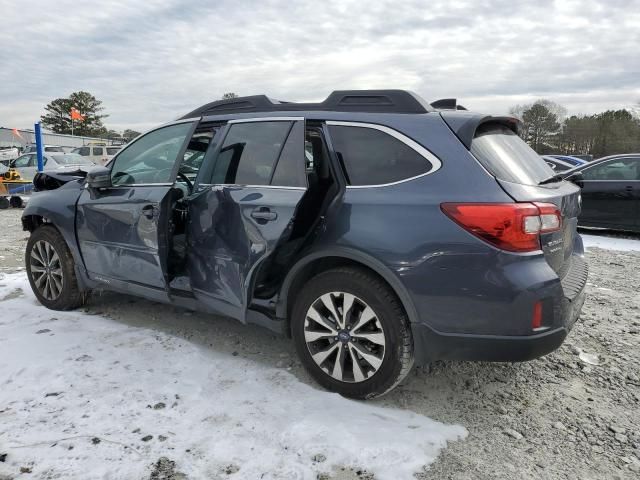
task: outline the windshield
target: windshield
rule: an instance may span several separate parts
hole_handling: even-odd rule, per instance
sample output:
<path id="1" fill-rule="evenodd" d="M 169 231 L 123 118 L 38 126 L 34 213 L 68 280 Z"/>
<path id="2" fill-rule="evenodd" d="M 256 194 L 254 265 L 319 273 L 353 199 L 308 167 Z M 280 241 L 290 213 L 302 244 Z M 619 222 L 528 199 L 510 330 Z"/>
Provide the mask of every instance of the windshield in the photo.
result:
<path id="1" fill-rule="evenodd" d="M 554 172 L 541 157 L 522 140 L 517 134 L 507 127 L 499 124 L 491 123 L 479 126 L 471 146 L 471 152 L 485 168 L 499 180 L 528 185 L 536 185 L 554 175 Z"/>
<path id="2" fill-rule="evenodd" d="M 51 155 L 58 164 L 63 165 L 92 165 L 93 163 L 89 159 L 77 154 L 73 153 L 68 153 L 70 154 Z"/>
<path id="3" fill-rule="evenodd" d="M 121 148 L 122 147 L 107 147 L 107 155 L 115 155 Z"/>

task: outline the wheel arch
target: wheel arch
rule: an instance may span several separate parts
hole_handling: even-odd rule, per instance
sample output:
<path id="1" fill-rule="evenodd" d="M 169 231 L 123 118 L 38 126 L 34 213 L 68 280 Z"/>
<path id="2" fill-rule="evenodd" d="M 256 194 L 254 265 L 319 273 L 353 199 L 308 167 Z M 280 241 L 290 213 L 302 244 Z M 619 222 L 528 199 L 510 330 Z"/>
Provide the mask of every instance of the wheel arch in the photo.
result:
<path id="1" fill-rule="evenodd" d="M 334 248 L 313 252 L 306 255 L 297 261 L 287 274 L 282 284 L 276 307 L 276 316 L 285 320 L 284 330 L 287 336 L 291 336 L 290 325 L 290 314 L 296 294 L 309 279 L 321 272 L 340 266 L 351 266 L 363 268 L 375 275 L 385 282 L 397 296 L 406 313 L 410 323 L 418 322 L 418 315 L 414 305 L 405 287 L 391 269 L 377 259 L 361 251 L 347 248 Z"/>
<path id="2" fill-rule="evenodd" d="M 67 213 L 63 214 L 52 209 L 48 209 L 40 205 L 33 205 L 31 201 L 22 215 L 22 222 L 23 230 L 32 232 L 44 225 L 50 225 L 60 233 L 68 247 L 72 255 L 75 265 L 76 276 L 80 290 L 85 290 L 89 288 L 83 261 L 76 241 L 75 230 L 75 215 L 71 216 Z"/>

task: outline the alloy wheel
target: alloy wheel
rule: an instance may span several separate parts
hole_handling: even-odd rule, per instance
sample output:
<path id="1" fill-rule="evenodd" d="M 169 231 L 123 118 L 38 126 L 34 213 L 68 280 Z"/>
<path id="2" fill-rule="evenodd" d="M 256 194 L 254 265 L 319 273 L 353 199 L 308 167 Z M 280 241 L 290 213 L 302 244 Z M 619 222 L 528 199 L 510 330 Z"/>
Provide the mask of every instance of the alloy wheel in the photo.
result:
<path id="1" fill-rule="evenodd" d="M 336 380 L 351 383 L 362 382 L 372 377 L 380 368 L 383 362 L 386 344 L 385 333 L 375 311 L 365 302 L 356 296 L 346 292 L 331 292 L 322 295 L 312 303 L 307 312 L 304 325 L 305 342 L 313 360 L 319 367 Z"/>
<path id="2" fill-rule="evenodd" d="M 52 244 L 44 240 L 40 240 L 33 244 L 30 254 L 30 271 L 35 285 L 41 295 L 48 300 L 56 300 L 60 295 L 63 288 L 64 278 L 62 268 L 59 257 Z"/>

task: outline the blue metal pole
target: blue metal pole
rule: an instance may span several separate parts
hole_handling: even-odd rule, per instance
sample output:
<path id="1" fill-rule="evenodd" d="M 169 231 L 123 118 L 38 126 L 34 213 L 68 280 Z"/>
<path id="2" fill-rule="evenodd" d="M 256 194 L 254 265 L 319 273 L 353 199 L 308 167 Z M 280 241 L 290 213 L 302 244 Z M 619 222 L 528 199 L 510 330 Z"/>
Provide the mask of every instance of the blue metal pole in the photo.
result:
<path id="1" fill-rule="evenodd" d="M 34 126 L 35 138 L 36 142 L 37 164 L 38 172 L 42 172 L 44 164 L 43 160 L 43 153 L 44 149 L 42 139 L 41 127 L 40 122 L 36 122 Z"/>

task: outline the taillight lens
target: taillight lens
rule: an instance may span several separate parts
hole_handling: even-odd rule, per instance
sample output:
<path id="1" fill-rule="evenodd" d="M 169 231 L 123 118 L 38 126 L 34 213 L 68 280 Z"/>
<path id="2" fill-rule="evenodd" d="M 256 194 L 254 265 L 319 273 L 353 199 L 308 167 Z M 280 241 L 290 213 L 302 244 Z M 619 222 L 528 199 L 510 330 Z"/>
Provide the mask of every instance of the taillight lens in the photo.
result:
<path id="1" fill-rule="evenodd" d="M 560 230 L 561 226 L 561 213 L 554 204 L 537 203 L 442 203 L 441 208 L 444 213 L 466 230 L 500 249 L 516 252 L 529 252 L 541 249 L 539 234 Z"/>

